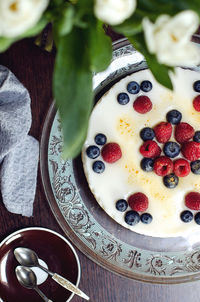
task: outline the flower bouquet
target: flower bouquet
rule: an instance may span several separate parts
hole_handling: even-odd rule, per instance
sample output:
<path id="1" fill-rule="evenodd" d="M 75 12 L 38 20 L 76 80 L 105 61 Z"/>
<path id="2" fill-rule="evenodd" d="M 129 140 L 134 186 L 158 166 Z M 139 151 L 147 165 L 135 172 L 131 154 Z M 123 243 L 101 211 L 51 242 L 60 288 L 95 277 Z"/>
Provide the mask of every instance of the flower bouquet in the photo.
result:
<path id="1" fill-rule="evenodd" d="M 134 47 L 143 54 L 151 71 L 158 82 L 170 89 L 173 89 L 170 77 L 170 73 L 175 65 L 192 66 L 200 64 L 200 57 L 198 48 L 191 40 L 192 35 L 197 31 L 199 24 L 199 17 L 200 13 L 199 0 L 137 0 L 91 0 L 4 0 L 0 0 L 0 52 L 5 51 L 10 45 L 18 40 L 28 37 L 37 36 L 48 24 L 52 25 L 53 40 L 56 48 L 56 57 L 53 78 L 53 92 L 61 120 L 64 141 L 63 152 L 65 158 L 73 158 L 79 154 L 87 132 L 88 120 L 93 105 L 92 74 L 105 70 L 112 60 L 112 43 L 110 38 L 105 34 L 104 25 L 110 25 L 114 31 L 127 37 Z"/>

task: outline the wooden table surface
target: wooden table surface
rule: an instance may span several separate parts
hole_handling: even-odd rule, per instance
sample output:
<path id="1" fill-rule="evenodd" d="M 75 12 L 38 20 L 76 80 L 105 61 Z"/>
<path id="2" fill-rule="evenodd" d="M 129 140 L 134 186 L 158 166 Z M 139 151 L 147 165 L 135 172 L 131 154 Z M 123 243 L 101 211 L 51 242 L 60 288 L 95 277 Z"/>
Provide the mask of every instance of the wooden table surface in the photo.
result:
<path id="1" fill-rule="evenodd" d="M 88 294 L 91 302 L 162 302 L 200 302 L 200 282 L 191 283 L 182 285 L 153 285 L 139 282 L 118 276 L 108 271 L 97 265 L 90 260 L 76 248 L 78 254 L 80 259 L 82 272 L 80 288 Z M 52 102 L 52 92 L 51 88 L 54 59 L 54 55 L 46 52 L 34 45 L 32 40 L 24 40 L 17 43 L 6 52 L 0 55 L 0 63 L 10 69 L 24 85 L 29 90 L 32 101 L 32 127 L 30 133 L 39 140 L 41 135 L 43 125 L 49 106 Z M 55 219 L 51 211 L 44 193 L 40 173 L 38 170 L 37 190 L 34 205 L 34 212 L 31 218 L 22 217 L 21 215 L 11 214 L 5 208 L 1 200 L 0 201 L 0 240 L 2 240 L 8 235 L 15 231 L 25 227 L 36 226 L 46 227 L 56 231 L 61 234 L 65 235 Z M 72 301 L 75 302 L 81 301 L 81 298 L 75 296 Z M 14 302 L 28 302 L 22 300 Z M 53 301 L 57 302 L 63 301 Z"/>

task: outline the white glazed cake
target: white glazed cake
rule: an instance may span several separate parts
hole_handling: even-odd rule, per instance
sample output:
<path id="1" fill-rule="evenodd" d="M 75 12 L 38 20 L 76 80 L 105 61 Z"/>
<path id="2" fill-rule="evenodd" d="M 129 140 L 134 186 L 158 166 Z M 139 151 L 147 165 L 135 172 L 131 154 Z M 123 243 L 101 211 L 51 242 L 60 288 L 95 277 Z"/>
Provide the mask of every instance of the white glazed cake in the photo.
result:
<path id="1" fill-rule="evenodd" d="M 148 69 L 137 72 L 124 78 L 118 82 L 98 101 L 91 114 L 87 136 L 82 153 L 82 157 L 85 174 L 90 188 L 95 198 L 104 211 L 118 223 L 127 228 L 138 233 L 158 237 L 165 237 L 186 236 L 193 232 L 200 232 L 199 212 L 200 208 L 199 196 L 192 196 L 188 203 L 185 200 L 187 195 L 192 192 L 200 192 L 200 175 L 194 173 L 200 173 L 198 161 L 193 167 L 196 171 L 189 171 L 187 176 L 176 176 L 178 183 L 172 188 L 164 183 L 164 176 L 156 175 L 155 158 L 168 157 L 163 150 L 165 143 L 157 141 L 157 136 L 152 139 L 158 148 L 160 147 L 162 152 L 151 157 L 153 162 L 153 171 L 148 172 L 141 168 L 141 162 L 144 156 L 140 151 L 145 142 L 141 137 L 141 130 L 148 127 L 156 130 L 155 126 L 163 122 L 170 124 L 166 117 L 168 112 L 175 110 L 182 114 L 181 123 L 188 123 L 196 133 L 200 128 L 200 116 L 198 98 L 200 94 L 200 87 L 194 88 L 194 83 L 199 84 L 200 74 L 197 72 L 176 67 L 176 72 L 172 76 L 174 91 L 172 92 L 157 83 Z M 188 159 L 186 152 L 190 152 L 188 142 L 192 142 L 194 133 L 184 143 L 176 141 L 175 130 L 178 124 L 171 124 L 172 132 L 171 137 L 166 140 L 170 142 L 178 142 L 179 148 L 186 146 L 187 151 L 180 152 L 176 157 L 169 157 L 170 162 L 174 163 L 177 159 L 182 158 L 187 161 L 189 166 L 200 157 L 195 150 L 191 149 L 195 155 Z M 132 206 L 130 196 L 140 193 L 148 199 L 148 205 L 144 205 L 144 209 L 135 210 Z M 151 104 L 142 103 L 135 101 L 142 96 L 147 96 Z M 120 211 L 115 204 L 120 200 L 126 202 L 125 210 L 122 205 Z M 148 212 L 147 218 L 152 218 L 142 222 L 141 215 Z M 174 175 L 174 165 L 166 174 Z M 143 87 L 144 82 L 149 81 L 152 87 Z M 105 147 L 110 143 L 114 144 L 109 152 Z M 197 97 L 197 104 L 195 108 L 193 100 Z M 200 144 L 197 137 L 196 143 L 197 149 Z M 136 216 L 136 220 L 132 219 L 132 211 Z M 138 111 L 143 110 L 147 106 L 146 113 Z M 95 166 L 96 162 L 100 162 L 100 166 Z M 137 82 L 135 86 L 128 83 Z M 186 217 L 181 218 L 182 212 Z M 112 152 L 116 153 L 112 159 Z"/>

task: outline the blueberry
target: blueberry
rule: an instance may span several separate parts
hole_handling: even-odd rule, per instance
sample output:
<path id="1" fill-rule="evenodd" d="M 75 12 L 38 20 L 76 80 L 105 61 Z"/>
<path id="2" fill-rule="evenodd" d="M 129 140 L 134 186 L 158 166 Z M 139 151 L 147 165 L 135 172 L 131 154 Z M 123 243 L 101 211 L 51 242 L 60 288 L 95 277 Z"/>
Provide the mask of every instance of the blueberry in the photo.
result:
<path id="1" fill-rule="evenodd" d="M 146 127 L 142 129 L 140 133 L 140 137 L 141 137 L 143 141 L 152 140 L 154 139 L 155 135 L 155 133 L 153 129 L 149 127 Z"/>
<path id="2" fill-rule="evenodd" d="M 196 142 L 200 142 L 200 131 L 196 131 L 194 135 L 193 140 Z"/>
<path id="3" fill-rule="evenodd" d="M 152 158 L 143 158 L 141 162 L 141 169 L 145 171 L 145 172 L 149 172 L 153 171 L 153 167 L 154 161 Z"/>
<path id="4" fill-rule="evenodd" d="M 180 214 L 180 216 L 181 220 L 186 223 L 191 222 L 193 218 L 193 213 L 187 210 L 186 210 L 184 211 Z"/>
<path id="5" fill-rule="evenodd" d="M 169 174 L 163 177 L 163 182 L 166 187 L 171 189 L 176 187 L 178 185 L 179 179 L 175 174 L 171 173 L 172 174 Z"/>
<path id="6" fill-rule="evenodd" d="M 200 212 L 199 212 L 195 214 L 194 219 L 197 224 L 200 225 Z"/>
<path id="7" fill-rule="evenodd" d="M 181 111 L 180 113 L 178 110 L 172 110 L 168 112 L 166 117 L 168 122 L 175 125 L 179 123 L 181 121 L 182 117 Z"/>
<path id="8" fill-rule="evenodd" d="M 128 83 L 127 87 L 127 91 L 131 94 L 137 94 L 140 90 L 140 86 L 137 82 L 133 81 L 129 83 Z"/>
<path id="9" fill-rule="evenodd" d="M 122 199 L 121 199 L 117 201 L 116 204 L 116 209 L 121 212 L 127 211 L 126 210 L 128 206 L 128 204 L 126 200 Z"/>
<path id="10" fill-rule="evenodd" d="M 127 212 L 126 211 L 125 218 L 125 222 L 130 225 L 134 225 L 138 223 L 139 223 L 140 219 L 140 217 L 138 213 L 135 211 L 131 210 Z"/>
<path id="11" fill-rule="evenodd" d="M 153 219 L 151 214 L 147 213 L 143 213 L 140 218 L 141 222 L 145 224 L 148 224 L 152 222 L 152 218 Z"/>
<path id="12" fill-rule="evenodd" d="M 124 105 L 129 104 L 127 103 L 131 100 L 130 99 L 127 93 L 120 93 L 119 95 L 118 93 L 117 100 L 120 105 Z"/>
<path id="13" fill-rule="evenodd" d="M 198 81 L 195 81 L 193 85 L 193 89 L 197 92 L 200 92 L 200 80 L 196 80 Z"/>
<path id="14" fill-rule="evenodd" d="M 101 161 L 95 161 L 93 164 L 92 169 L 93 167 L 93 171 L 99 174 L 104 172 L 105 168 L 105 164 Z"/>
<path id="15" fill-rule="evenodd" d="M 107 139 L 105 135 L 101 133 L 97 134 L 95 137 L 95 141 L 97 145 L 104 145 L 106 143 Z"/>
<path id="16" fill-rule="evenodd" d="M 89 158 L 93 159 L 97 158 L 100 154 L 100 150 L 97 146 L 93 145 L 89 146 L 86 150 L 86 153 Z"/>
<path id="17" fill-rule="evenodd" d="M 192 173 L 197 174 L 199 175 L 200 173 L 200 160 L 194 160 L 196 161 L 192 161 L 190 164 Z"/>
<path id="18" fill-rule="evenodd" d="M 174 142 L 169 142 L 165 143 L 163 150 L 164 154 L 169 157 L 172 158 L 173 158 L 179 155 L 180 151 L 180 145 L 178 143 Z"/>
<path id="19" fill-rule="evenodd" d="M 146 80 L 147 81 L 142 81 L 142 82 L 140 86 L 141 90 L 145 92 L 149 92 L 152 88 L 152 83 L 150 81 Z"/>

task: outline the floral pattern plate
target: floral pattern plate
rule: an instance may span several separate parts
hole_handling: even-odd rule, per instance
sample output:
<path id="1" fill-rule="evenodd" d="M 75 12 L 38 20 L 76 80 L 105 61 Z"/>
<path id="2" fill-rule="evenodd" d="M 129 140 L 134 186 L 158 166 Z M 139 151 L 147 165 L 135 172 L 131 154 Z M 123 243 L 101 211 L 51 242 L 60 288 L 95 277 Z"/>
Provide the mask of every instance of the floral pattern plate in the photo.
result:
<path id="1" fill-rule="evenodd" d="M 62 137 L 59 116 L 53 104 L 52 105 L 47 115 L 43 130 L 41 140 L 41 152 L 40 165 L 43 184 L 47 199 L 54 214 L 58 222 L 66 234 L 77 247 L 86 255 L 98 264 L 111 271 L 129 278 L 154 283 L 181 283 L 200 279 L 200 243 L 192 246 L 190 240 L 178 237 L 176 238 L 156 238 L 148 236 L 144 236 L 130 231 L 119 225 L 100 208 L 89 189 L 87 183 L 82 167 L 81 156 L 74 160 L 70 160 L 64 161 L 61 156 L 62 148 Z M 120 40 L 113 44 L 113 59 L 108 69 L 104 72 L 94 75 L 93 87 L 97 99 L 117 81 L 128 74 L 147 68 L 146 63 L 142 55 L 134 50 L 127 40 Z"/>

